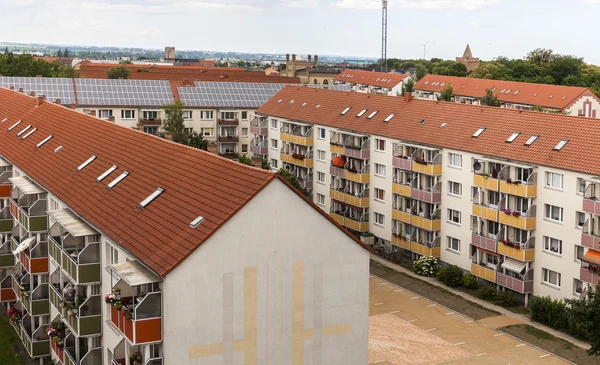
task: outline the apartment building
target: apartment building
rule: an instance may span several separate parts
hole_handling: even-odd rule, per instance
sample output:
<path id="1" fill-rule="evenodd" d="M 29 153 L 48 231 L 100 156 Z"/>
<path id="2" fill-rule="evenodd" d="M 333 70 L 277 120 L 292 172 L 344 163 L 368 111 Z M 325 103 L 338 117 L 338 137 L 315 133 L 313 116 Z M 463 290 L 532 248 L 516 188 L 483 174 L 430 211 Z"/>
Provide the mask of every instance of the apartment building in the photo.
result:
<path id="1" fill-rule="evenodd" d="M 393 96 L 397 96 L 401 95 L 404 84 L 411 76 L 407 74 L 402 74 L 379 72 L 373 72 L 362 70 L 346 69 L 334 78 L 334 84 L 343 85 L 348 85 L 351 89 L 353 91 L 364 93 L 372 93 Z"/>
<path id="2" fill-rule="evenodd" d="M 168 365 L 229 363 L 243 356 L 245 364 L 283 363 L 287 364 L 326 363 L 365 364 L 368 360 L 368 299 L 369 249 L 276 173 L 242 165 L 224 158 L 80 113 L 35 97 L 0 88 L 0 301 L 7 304 L 12 326 L 31 357 L 68 365 L 122 365 L 127 364 Z"/>
<path id="3" fill-rule="evenodd" d="M 271 163 L 274 168 L 286 168 L 302 177 L 308 173 L 313 179 L 310 192 L 315 203 L 339 223 L 351 230 L 364 241 L 381 245 L 391 252 L 403 251 L 415 258 L 426 255 L 436 257 L 446 264 L 455 264 L 501 290 L 510 290 L 524 301 L 532 294 L 557 298 L 575 298 L 598 281 L 600 243 L 596 236 L 600 227 L 597 206 L 600 166 L 586 156 L 594 156 L 597 148 L 594 138 L 595 119 L 461 104 L 323 90 L 308 90 L 289 86 L 256 111 L 265 121 Z M 289 159 L 287 145 L 302 158 Z M 288 126 L 299 132 L 289 137 Z"/>
<path id="4" fill-rule="evenodd" d="M 420 99 L 439 100 L 441 91 L 449 86 L 453 88 L 452 101 L 458 103 L 480 105 L 480 99 L 486 95 L 486 90 L 490 89 L 500 102 L 502 108 L 525 110 L 531 110 L 535 108 L 540 108 L 544 111 L 551 112 L 558 112 L 574 116 L 581 116 L 595 118 L 600 118 L 600 99 L 588 88 L 556 85 L 525 83 L 521 82 L 470 78 L 436 75 L 426 75 L 414 85 L 413 97 Z"/>

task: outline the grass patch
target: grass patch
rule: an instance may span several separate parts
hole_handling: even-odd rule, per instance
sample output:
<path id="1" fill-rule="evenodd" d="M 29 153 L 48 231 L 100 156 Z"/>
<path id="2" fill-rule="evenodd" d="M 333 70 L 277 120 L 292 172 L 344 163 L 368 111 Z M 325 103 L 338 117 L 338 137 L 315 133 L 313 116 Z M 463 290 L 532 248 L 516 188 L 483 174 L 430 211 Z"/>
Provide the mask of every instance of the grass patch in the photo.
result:
<path id="1" fill-rule="evenodd" d="M 21 356 L 19 350 L 24 348 L 14 330 L 10 325 L 7 316 L 0 316 L 0 364 L 7 365 L 24 365 L 28 364 Z"/>
<path id="2" fill-rule="evenodd" d="M 508 307 L 504 308 L 514 313 L 523 315 L 528 316 L 530 315 L 530 311 L 529 308 L 521 306 L 516 306 L 514 307 Z"/>
<path id="3" fill-rule="evenodd" d="M 527 325 L 526 328 L 526 332 L 531 335 L 539 339 L 550 340 L 552 340 L 556 338 L 556 337 L 551 334 L 539 329 L 529 325 Z"/>

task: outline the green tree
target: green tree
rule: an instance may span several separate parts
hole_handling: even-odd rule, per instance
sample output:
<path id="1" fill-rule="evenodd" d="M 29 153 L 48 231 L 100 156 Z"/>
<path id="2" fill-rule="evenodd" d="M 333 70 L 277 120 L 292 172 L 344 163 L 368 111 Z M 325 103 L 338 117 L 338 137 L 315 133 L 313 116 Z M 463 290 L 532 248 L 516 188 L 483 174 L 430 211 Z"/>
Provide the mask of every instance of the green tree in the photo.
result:
<path id="1" fill-rule="evenodd" d="M 6 55 L 10 54 L 9 53 L 8 47 L 5 47 L 4 54 Z"/>
<path id="2" fill-rule="evenodd" d="M 428 74 L 428 70 L 427 69 L 423 64 L 420 63 L 415 66 L 415 75 L 417 79 L 418 80 L 422 79 L 424 76 Z"/>
<path id="3" fill-rule="evenodd" d="M 121 78 L 124 79 L 128 79 L 130 75 L 129 71 L 125 65 L 120 65 L 122 66 L 118 66 L 107 69 L 105 73 L 106 73 L 107 78 L 112 79 L 117 79 Z"/>
<path id="4" fill-rule="evenodd" d="M 268 159 L 264 158 L 262 161 L 261 166 L 262 169 L 266 170 L 270 170 L 272 169 L 271 164 Z"/>
<path id="5" fill-rule="evenodd" d="M 411 92 L 413 91 L 415 82 L 413 78 L 407 78 L 409 79 L 405 82 L 404 83 L 402 87 L 402 94 L 403 96 L 405 92 L 413 93 Z"/>
<path id="6" fill-rule="evenodd" d="M 302 187 L 294 175 L 293 175 L 287 170 L 283 168 L 281 168 L 278 172 L 279 176 L 280 175 L 293 185 L 293 186 L 299 190 L 305 195 L 308 197 L 311 194 L 307 190 Z"/>
<path id="7" fill-rule="evenodd" d="M 440 75 L 466 77 L 467 75 L 467 69 L 464 64 L 453 61 L 442 61 L 434 64 L 432 70 L 432 74 Z"/>
<path id="8" fill-rule="evenodd" d="M 566 299 L 567 309 L 570 319 L 570 323 L 569 327 L 576 333 L 581 333 L 592 346 L 587 351 L 588 355 L 600 356 L 600 291 L 595 291 L 589 290 L 586 296 L 579 299 Z"/>
<path id="9" fill-rule="evenodd" d="M 245 165 L 252 166 L 253 166 L 252 160 L 250 158 L 243 154 L 240 154 L 238 158 L 238 162 L 239 162 Z"/>
<path id="10" fill-rule="evenodd" d="M 57 62 L 57 64 L 58 68 L 57 69 L 52 76 L 54 77 L 63 78 L 73 78 L 77 77 L 75 70 L 72 66 L 59 66 Z"/>
<path id="11" fill-rule="evenodd" d="M 531 51 L 526 55 L 526 60 L 535 64 L 544 64 L 552 62 L 556 57 L 552 50 L 539 48 Z"/>
<path id="12" fill-rule="evenodd" d="M 500 107 L 500 102 L 497 97 L 493 92 L 492 89 L 486 89 L 486 95 L 480 99 L 481 104 L 484 105 L 495 107 Z"/>
<path id="13" fill-rule="evenodd" d="M 468 77 L 475 78 L 485 79 L 504 80 L 509 80 L 509 75 L 508 70 L 506 66 L 500 63 L 492 61 L 493 62 L 483 62 L 478 65 L 471 73 Z"/>
<path id="14" fill-rule="evenodd" d="M 69 56 L 69 52 L 67 48 L 66 47 L 63 53 L 63 57 L 65 58 L 68 58 Z"/>
<path id="15" fill-rule="evenodd" d="M 188 140 L 187 135 L 185 131 L 185 127 L 183 115 L 183 110 L 184 104 L 180 101 L 178 101 L 173 104 L 167 105 L 164 106 L 166 116 L 167 116 L 163 124 L 162 128 L 166 131 L 172 134 L 174 142 L 183 144 L 187 144 Z"/>
<path id="16" fill-rule="evenodd" d="M 194 131 L 188 135 L 187 136 L 186 143 L 183 144 L 185 144 L 191 147 L 192 147 L 206 151 L 208 146 L 209 142 L 208 140 L 204 139 L 202 135 L 198 133 Z"/>
<path id="17" fill-rule="evenodd" d="M 452 101 L 453 92 L 453 88 L 452 85 L 447 85 L 440 93 L 439 100 L 442 101 L 448 102 Z"/>
<path id="18" fill-rule="evenodd" d="M 132 61 L 123 59 L 124 60 L 122 60 L 118 63 L 122 65 L 132 64 Z"/>
<path id="19" fill-rule="evenodd" d="M 64 57 L 63 56 L 62 50 L 60 48 L 57 53 L 57 57 L 60 58 Z"/>

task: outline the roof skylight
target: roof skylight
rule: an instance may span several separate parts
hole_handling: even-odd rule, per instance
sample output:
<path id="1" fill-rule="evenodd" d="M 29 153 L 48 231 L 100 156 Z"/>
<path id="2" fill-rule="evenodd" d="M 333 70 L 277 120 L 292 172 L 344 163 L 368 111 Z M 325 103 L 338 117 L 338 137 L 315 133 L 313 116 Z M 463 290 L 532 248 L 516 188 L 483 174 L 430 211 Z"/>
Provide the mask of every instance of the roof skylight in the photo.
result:
<path id="1" fill-rule="evenodd" d="M 111 189 L 114 187 L 129 175 L 129 172 L 125 171 L 106 186 L 110 189 Z"/>
<path id="2" fill-rule="evenodd" d="M 360 117 L 366 113 L 368 109 L 365 109 L 363 110 L 357 114 L 357 117 Z"/>
<path id="3" fill-rule="evenodd" d="M 389 122 L 395 115 L 396 114 L 391 114 L 383 121 L 385 122 Z"/>
<path id="4" fill-rule="evenodd" d="M 420 119 L 419 124 L 424 124 L 426 120 L 424 119 L 422 120 L 421 121 Z"/>
<path id="5" fill-rule="evenodd" d="M 568 140 L 562 140 L 552 149 L 558 151 L 559 151 L 567 144 Z"/>
<path id="6" fill-rule="evenodd" d="M 440 128 L 444 128 L 446 125 L 447 127 L 447 124 L 449 123 L 445 122 L 441 124 L 440 127 Z"/>
<path id="7" fill-rule="evenodd" d="M 30 136 L 32 134 L 38 129 L 36 128 L 34 128 L 31 130 L 22 137 L 23 140 Z"/>
<path id="8" fill-rule="evenodd" d="M 510 143 L 512 143 L 520 134 L 520 132 L 516 132 L 512 134 L 505 142 Z"/>
<path id="9" fill-rule="evenodd" d="M 7 121 L 8 119 L 9 118 L 4 118 L 1 122 L 3 123 Z"/>
<path id="10" fill-rule="evenodd" d="M 519 90 L 515 91 L 513 95 L 517 95 L 519 92 Z"/>
<path id="11" fill-rule="evenodd" d="M 47 142 L 54 136 L 50 135 L 47 137 L 39 143 L 37 144 L 37 148 L 39 148 Z"/>
<path id="12" fill-rule="evenodd" d="M 529 146 L 534 143 L 539 136 L 540 135 L 532 135 L 524 144 L 524 145 Z"/>
<path id="13" fill-rule="evenodd" d="M 351 109 L 351 108 L 352 107 L 348 107 L 346 108 L 339 114 L 344 115 Z"/>
<path id="14" fill-rule="evenodd" d="M 369 115 L 367 118 L 367 119 L 371 119 L 379 112 L 376 110 L 374 111 L 370 114 Z"/>
<path id="15" fill-rule="evenodd" d="M 481 128 L 477 130 L 472 136 L 472 137 L 476 137 L 475 138 L 480 136 L 486 128 Z"/>
<path id="16" fill-rule="evenodd" d="M 203 216 L 199 216 L 191 222 L 190 225 L 191 228 L 195 228 L 199 226 L 205 219 Z"/>
<path id="17" fill-rule="evenodd" d="M 109 175 L 119 167 L 116 165 L 114 165 L 111 167 L 97 178 L 97 182 L 99 182 L 106 178 Z"/>
<path id="18" fill-rule="evenodd" d="M 320 108 L 320 104 L 319 103 L 316 107 L 316 108 Z"/>
<path id="19" fill-rule="evenodd" d="M 21 122 L 21 120 L 20 120 L 15 123 L 15 124 L 8 128 L 8 131 L 10 131 L 20 124 Z"/>
<path id="20" fill-rule="evenodd" d="M 303 107 L 307 105 L 307 102 L 304 102 L 302 105 Z"/>
<path id="21" fill-rule="evenodd" d="M 21 136 L 24 133 L 31 128 L 31 125 L 27 125 L 26 127 L 17 134 L 17 137 Z"/>
<path id="22" fill-rule="evenodd" d="M 83 170 L 83 169 L 96 159 L 96 156 L 94 155 L 93 154 L 90 158 L 80 165 L 77 169 L 79 171 Z"/>
<path id="23" fill-rule="evenodd" d="M 59 146 L 53 151 L 56 153 L 64 148 L 63 147 L 62 145 L 60 146 Z"/>
<path id="24" fill-rule="evenodd" d="M 144 208 L 147 206 L 152 202 L 165 191 L 163 190 L 165 189 L 159 188 L 156 190 L 140 203 L 139 202 L 139 206 L 140 208 Z"/>

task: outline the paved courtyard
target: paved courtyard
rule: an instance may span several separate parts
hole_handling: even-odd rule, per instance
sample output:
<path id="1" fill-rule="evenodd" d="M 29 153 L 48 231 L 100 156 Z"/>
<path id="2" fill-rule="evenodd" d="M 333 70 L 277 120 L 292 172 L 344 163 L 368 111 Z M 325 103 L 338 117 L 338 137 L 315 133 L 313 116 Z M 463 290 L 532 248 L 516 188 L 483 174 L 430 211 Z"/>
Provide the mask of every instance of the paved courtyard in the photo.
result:
<path id="1" fill-rule="evenodd" d="M 376 277 L 372 276 L 370 280 L 370 320 L 369 365 L 411 365 L 440 364 L 533 365 L 539 364 L 556 365 L 569 363 L 500 332 L 494 328 L 520 323 L 514 319 L 501 315 L 475 321 Z"/>

